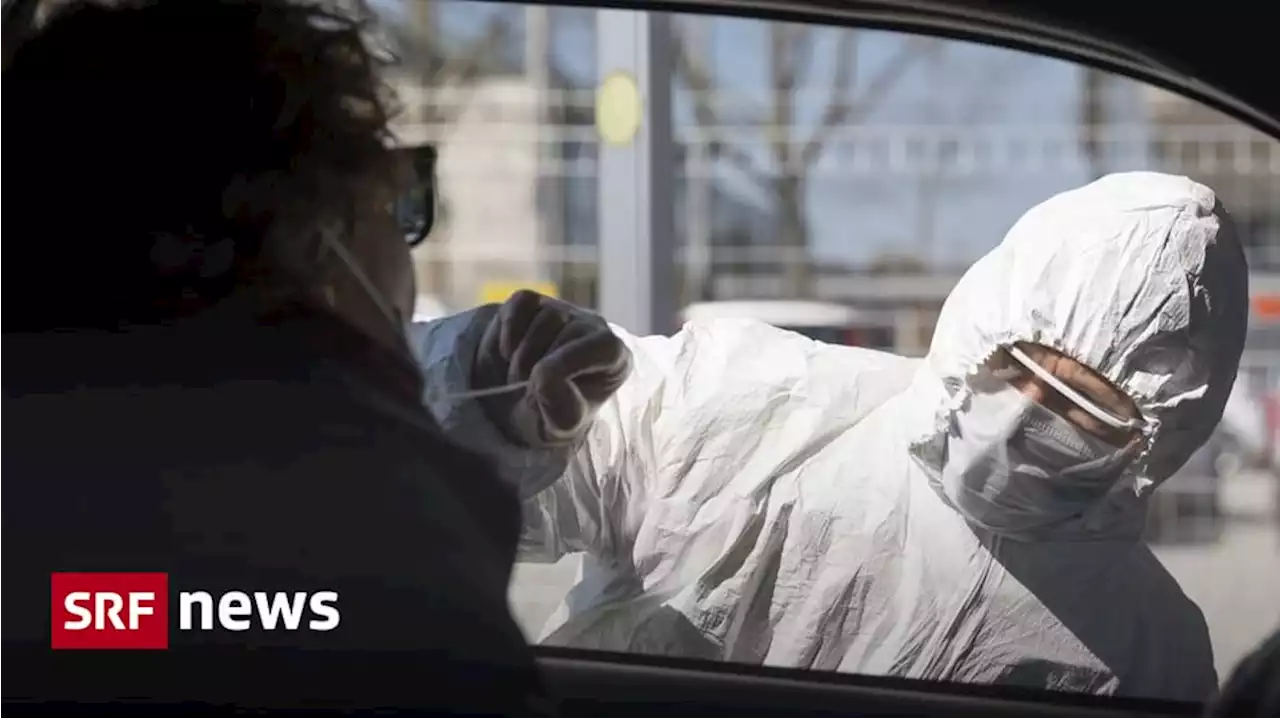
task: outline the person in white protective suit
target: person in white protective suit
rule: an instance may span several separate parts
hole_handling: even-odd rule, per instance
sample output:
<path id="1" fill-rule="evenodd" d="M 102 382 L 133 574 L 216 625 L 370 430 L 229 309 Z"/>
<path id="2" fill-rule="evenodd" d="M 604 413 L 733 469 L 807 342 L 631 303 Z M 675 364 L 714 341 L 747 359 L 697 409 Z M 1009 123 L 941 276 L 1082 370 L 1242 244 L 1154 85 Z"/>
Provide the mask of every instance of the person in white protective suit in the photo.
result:
<path id="1" fill-rule="evenodd" d="M 1211 190 L 1184 177 L 1124 172 L 1058 195 L 1025 213 L 997 247 L 966 271 L 943 307 L 929 354 L 922 360 L 824 343 L 749 320 L 688 323 L 674 336 L 635 337 L 580 309 L 530 293 L 431 323 L 421 334 L 427 403 L 456 440 L 490 455 L 527 496 L 526 549 L 552 560 L 568 552 L 586 552 L 582 577 L 545 630 L 544 644 L 938 680 L 1024 685 L 1092 693 L 1203 700 L 1217 687 L 1204 617 L 1141 540 L 1148 496 L 1210 436 L 1222 413 L 1242 352 L 1247 316 L 1247 267 L 1231 224 Z"/>

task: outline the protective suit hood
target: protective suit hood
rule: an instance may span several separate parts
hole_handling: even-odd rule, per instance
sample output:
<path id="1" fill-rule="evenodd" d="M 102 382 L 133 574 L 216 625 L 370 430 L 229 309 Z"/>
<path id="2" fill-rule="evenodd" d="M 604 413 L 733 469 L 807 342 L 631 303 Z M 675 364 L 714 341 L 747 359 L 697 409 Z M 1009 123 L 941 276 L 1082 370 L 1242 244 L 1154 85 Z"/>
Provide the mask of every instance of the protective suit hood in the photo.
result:
<path id="1" fill-rule="evenodd" d="M 1248 269 L 1232 223 L 1210 189 L 1187 178 L 1149 172 L 1112 174 L 1080 188 L 1062 193 L 1029 210 L 1011 229 L 1001 244 L 967 270 L 943 306 L 930 350 L 912 388 L 922 410 L 910 449 L 938 489 L 952 413 L 964 410 L 971 393 L 967 380 L 998 348 L 1021 340 L 1048 346 L 1095 370 L 1132 398 L 1147 423 L 1140 452 L 1105 497 L 1028 538 L 1093 539 L 1140 535 L 1150 490 L 1176 472 L 1209 437 L 1221 418 L 1236 375 L 1247 329 Z"/>

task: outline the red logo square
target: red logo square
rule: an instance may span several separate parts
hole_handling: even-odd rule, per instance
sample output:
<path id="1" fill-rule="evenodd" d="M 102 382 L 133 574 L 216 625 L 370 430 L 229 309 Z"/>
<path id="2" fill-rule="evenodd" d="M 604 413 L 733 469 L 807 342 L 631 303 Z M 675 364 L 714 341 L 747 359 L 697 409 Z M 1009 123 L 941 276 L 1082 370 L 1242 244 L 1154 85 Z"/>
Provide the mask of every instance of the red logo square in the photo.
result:
<path id="1" fill-rule="evenodd" d="M 54 573 L 51 577 L 52 601 L 51 648 L 59 649 L 167 649 L 169 625 L 168 612 L 168 575 L 164 573 Z"/>

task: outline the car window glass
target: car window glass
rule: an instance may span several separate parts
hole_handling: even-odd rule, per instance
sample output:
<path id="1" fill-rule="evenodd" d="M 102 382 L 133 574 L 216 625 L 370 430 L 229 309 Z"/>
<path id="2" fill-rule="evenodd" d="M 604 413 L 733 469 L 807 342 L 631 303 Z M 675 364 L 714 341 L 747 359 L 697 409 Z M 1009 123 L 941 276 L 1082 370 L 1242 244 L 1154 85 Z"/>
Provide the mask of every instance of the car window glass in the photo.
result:
<path id="1" fill-rule="evenodd" d="M 745 18 L 676 15 L 672 18 L 671 139 L 655 167 L 671 185 L 674 238 L 673 310 L 701 301 L 810 299 L 884 313 L 887 325 L 793 328 L 819 341 L 867 346 L 923 357 L 943 301 L 965 268 L 996 244 L 1026 208 L 1111 171 L 1149 169 L 1188 175 L 1214 188 L 1232 212 L 1248 255 L 1253 306 L 1248 347 L 1225 419 L 1204 449 L 1152 498 L 1146 536 L 1157 558 L 1206 616 L 1219 676 L 1278 624 L 1274 600 L 1280 593 L 1280 516 L 1275 468 L 1280 454 L 1280 143 L 1204 106 L 1140 82 L 1057 59 L 978 44 L 885 31 L 785 24 Z M 642 204 L 647 193 L 602 170 L 596 89 L 615 70 L 599 60 L 616 32 L 596 9 L 500 3 L 376 1 L 402 62 L 388 79 L 404 107 L 399 135 L 404 146 L 437 144 L 438 207 L 434 231 L 414 252 L 419 291 L 432 304 L 452 312 L 503 299 L 522 286 L 601 310 L 601 276 L 634 268 L 606 267 L 600 204 L 620 194 Z M 531 640 L 541 639 L 564 616 L 556 611 L 579 576 L 580 555 L 570 555 L 557 564 L 520 564 L 511 588 L 512 607 Z M 729 586 L 674 585 L 670 610 L 692 615 L 699 591 L 737 591 Z M 893 606 L 847 606 L 848 610 L 879 610 L 864 639 L 872 642 L 893 631 Z M 840 661 L 828 656 L 805 665 L 841 670 Z M 411 226 L 412 203 L 397 206 Z M 787 620 L 780 597 L 774 623 Z M 704 623 L 732 618 L 700 615 Z"/>

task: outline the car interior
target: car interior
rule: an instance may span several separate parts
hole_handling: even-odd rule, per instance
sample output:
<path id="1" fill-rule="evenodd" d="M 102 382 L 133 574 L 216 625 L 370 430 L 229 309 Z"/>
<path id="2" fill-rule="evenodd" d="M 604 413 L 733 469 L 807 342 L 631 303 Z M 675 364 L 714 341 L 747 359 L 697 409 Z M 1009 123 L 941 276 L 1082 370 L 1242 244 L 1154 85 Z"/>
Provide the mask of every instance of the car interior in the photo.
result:
<path id="1" fill-rule="evenodd" d="M 883 30 L 993 45 L 1066 60 L 1138 80 L 1198 102 L 1280 140 L 1280 96 L 1271 72 L 1264 71 L 1280 13 L 1276 7 L 1225 0 L 1184 12 L 1168 5 L 1155 12 L 1139 3 L 1084 3 L 1060 0 L 611 0 L 579 3 L 563 1 L 554 4 L 668 13 L 684 13 Z M 931 716 L 996 718 L 1000 716 L 1122 717 L 1202 715 L 1204 706 L 1164 701 L 1087 696 L 1025 689 L 944 683 L 621 654 L 536 646 L 538 661 L 553 694 L 562 701 L 558 712 L 567 717 L 651 715 L 680 716 L 746 715 L 757 716 Z M 384 710 L 413 714 L 412 703 L 383 704 Z M 434 154 L 420 161 L 435 163 Z"/>

